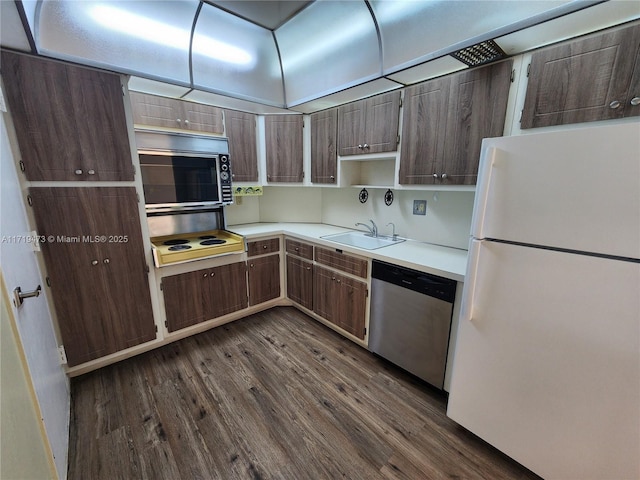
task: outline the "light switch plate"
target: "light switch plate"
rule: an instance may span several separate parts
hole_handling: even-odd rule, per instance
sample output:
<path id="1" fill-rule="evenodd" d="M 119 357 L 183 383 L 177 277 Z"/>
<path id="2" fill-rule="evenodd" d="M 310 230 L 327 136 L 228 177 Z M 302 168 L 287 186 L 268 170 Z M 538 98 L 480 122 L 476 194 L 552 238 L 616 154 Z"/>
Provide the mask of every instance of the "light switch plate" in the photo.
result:
<path id="1" fill-rule="evenodd" d="M 426 215 L 427 201 L 425 200 L 414 200 L 413 203 L 413 214 L 416 215 Z"/>

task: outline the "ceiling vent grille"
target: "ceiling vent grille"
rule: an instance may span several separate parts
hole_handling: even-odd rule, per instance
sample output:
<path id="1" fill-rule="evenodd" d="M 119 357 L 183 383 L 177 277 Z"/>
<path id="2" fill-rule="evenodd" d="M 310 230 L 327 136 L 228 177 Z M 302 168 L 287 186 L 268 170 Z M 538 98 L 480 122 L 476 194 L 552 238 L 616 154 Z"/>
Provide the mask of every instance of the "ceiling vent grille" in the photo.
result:
<path id="1" fill-rule="evenodd" d="M 495 61 L 506 57 L 506 53 L 496 44 L 494 40 L 488 40 L 460 50 L 451 54 L 451 56 L 472 67 L 481 65 Z"/>

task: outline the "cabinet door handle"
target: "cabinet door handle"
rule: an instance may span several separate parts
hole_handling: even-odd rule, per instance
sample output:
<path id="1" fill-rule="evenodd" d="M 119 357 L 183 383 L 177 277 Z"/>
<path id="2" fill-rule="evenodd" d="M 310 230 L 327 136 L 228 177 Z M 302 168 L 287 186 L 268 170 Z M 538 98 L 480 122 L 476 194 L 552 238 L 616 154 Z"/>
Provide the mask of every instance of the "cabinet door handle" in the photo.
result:
<path id="1" fill-rule="evenodd" d="M 250 265 L 250 268 L 253 268 L 254 266 L 254 265 L 252 262 Z"/>
<path id="2" fill-rule="evenodd" d="M 339 283 L 340 285 L 341 281 L 340 279 L 339 279 L 337 279 L 337 283 Z"/>
<path id="3" fill-rule="evenodd" d="M 203 278 L 205 278 L 209 275 L 206 273 L 205 273 L 203 274 Z"/>
<path id="4" fill-rule="evenodd" d="M 78 169 L 77 169 L 73 172 L 77 175 L 82 175 L 83 171 L 84 170 Z"/>
<path id="5" fill-rule="evenodd" d="M 439 177 L 440 176 L 436 173 L 434 173 L 433 176 L 434 179 L 438 179 Z"/>
<path id="6" fill-rule="evenodd" d="M 91 169 L 86 172 L 90 175 L 94 175 L 95 174 L 95 170 Z"/>
<path id="7" fill-rule="evenodd" d="M 359 149 L 363 149 L 363 145 L 361 144 L 359 144 L 358 147 Z"/>
<path id="8" fill-rule="evenodd" d="M 267 244 L 263 245 L 263 249 L 267 249 L 269 247 L 266 245 Z"/>
<path id="9" fill-rule="evenodd" d="M 441 176 L 441 180 L 442 178 L 443 180 L 447 178 L 447 174 L 445 173 L 444 172 Z"/>
<path id="10" fill-rule="evenodd" d="M 369 146 L 366 142 L 363 146 L 364 150 L 365 149 L 369 148 Z"/>
<path id="11" fill-rule="evenodd" d="M 188 120 L 184 120 L 185 125 L 189 125 L 189 121 Z"/>
<path id="12" fill-rule="evenodd" d="M 309 267 L 306 267 L 306 270 L 311 270 L 311 267 L 307 266 Z"/>
<path id="13" fill-rule="evenodd" d="M 177 118 L 177 123 L 180 124 L 181 123 L 181 119 L 179 118 Z"/>
<path id="14" fill-rule="evenodd" d="M 295 247 L 295 250 L 296 252 L 299 251 L 299 247 Z"/>
<path id="15" fill-rule="evenodd" d="M 640 105 L 640 97 L 636 96 L 630 100 L 630 104 L 633 106 L 637 106 Z"/>
<path id="16" fill-rule="evenodd" d="M 332 176 L 330 176 L 330 180 L 333 181 L 335 180 L 335 178 L 332 174 Z"/>
<path id="17" fill-rule="evenodd" d="M 99 261 L 98 263 L 98 260 L 93 260 L 91 263 L 93 266 L 98 265 Z"/>
<path id="18" fill-rule="evenodd" d="M 610 102 L 609 107 L 612 109 L 616 109 L 620 107 L 620 102 L 616 100 Z"/>
<path id="19" fill-rule="evenodd" d="M 105 258 L 103 261 L 104 264 L 108 264 L 110 263 L 110 259 L 109 258 Z"/>

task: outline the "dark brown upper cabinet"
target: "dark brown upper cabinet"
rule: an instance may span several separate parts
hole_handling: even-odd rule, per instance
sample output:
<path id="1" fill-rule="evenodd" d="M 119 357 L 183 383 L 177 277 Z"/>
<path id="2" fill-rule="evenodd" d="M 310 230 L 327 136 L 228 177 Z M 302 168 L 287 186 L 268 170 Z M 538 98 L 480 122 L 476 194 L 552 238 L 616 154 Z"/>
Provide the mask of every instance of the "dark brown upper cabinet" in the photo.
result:
<path id="1" fill-rule="evenodd" d="M 471 185 L 476 183 L 482 138 L 502 136 L 504 128 L 513 61 L 509 60 L 487 66 L 469 70 L 425 82 L 406 89 L 404 102 L 402 144 L 399 177 L 399 184 L 463 184 Z"/>
<path id="2" fill-rule="evenodd" d="M 156 339 L 156 335 L 136 192 L 133 187 L 57 188 L 30 188 L 38 234 L 48 239 L 42 247 L 59 329 L 69 365 L 74 366 Z"/>
<path id="3" fill-rule="evenodd" d="M 389 152 L 397 151 L 400 102 L 400 91 L 378 95 L 338 107 L 338 153 L 343 156 L 348 155 Z"/>
<path id="4" fill-rule="evenodd" d="M 229 143 L 229 147 L 232 169 L 232 178 L 234 182 L 258 182 L 256 130 L 257 117 L 253 114 L 231 110 L 224 110 L 226 133 Z"/>
<path id="5" fill-rule="evenodd" d="M 218 107 L 170 98 L 135 92 L 131 92 L 130 95 L 133 111 L 134 123 L 139 125 L 179 129 L 194 132 L 209 133 L 222 135 L 224 133 L 223 110 Z"/>
<path id="6" fill-rule="evenodd" d="M 2 50 L 2 72 L 7 99 L 14 125 L 26 177 L 29 181 L 132 181 L 134 174 L 123 100 L 123 89 L 119 75 Z"/>
<path id="7" fill-rule="evenodd" d="M 521 122 L 522 129 L 603 120 L 640 115 L 640 24 L 569 42 L 535 52 L 532 56 L 529 79 Z"/>
<path id="8" fill-rule="evenodd" d="M 303 115 L 265 115 L 266 156 L 267 178 L 267 183 L 278 182 L 288 182 L 293 183 L 302 182 L 304 177 L 303 168 Z"/>
<path id="9" fill-rule="evenodd" d="M 337 175 L 337 131 L 338 116 L 337 109 L 333 108 L 325 111 L 314 113 L 310 115 L 311 129 L 311 179 L 312 183 L 335 184 Z"/>

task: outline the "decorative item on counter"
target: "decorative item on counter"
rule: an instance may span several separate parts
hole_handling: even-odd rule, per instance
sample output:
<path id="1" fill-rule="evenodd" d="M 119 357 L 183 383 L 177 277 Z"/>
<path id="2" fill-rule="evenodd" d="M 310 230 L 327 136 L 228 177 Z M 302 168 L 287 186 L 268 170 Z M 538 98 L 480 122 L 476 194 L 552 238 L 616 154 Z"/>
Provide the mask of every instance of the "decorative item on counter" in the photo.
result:
<path id="1" fill-rule="evenodd" d="M 388 189 L 384 197 L 385 204 L 388 206 L 392 204 L 393 202 L 394 197 L 393 192 L 389 189 Z"/>
<path id="2" fill-rule="evenodd" d="M 359 193 L 359 199 L 360 203 L 364 203 L 367 201 L 368 197 L 368 192 L 364 187 Z"/>
<path id="3" fill-rule="evenodd" d="M 260 186 L 236 186 L 233 190 L 234 196 L 256 196 L 263 195 L 263 188 Z"/>

